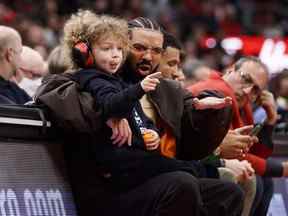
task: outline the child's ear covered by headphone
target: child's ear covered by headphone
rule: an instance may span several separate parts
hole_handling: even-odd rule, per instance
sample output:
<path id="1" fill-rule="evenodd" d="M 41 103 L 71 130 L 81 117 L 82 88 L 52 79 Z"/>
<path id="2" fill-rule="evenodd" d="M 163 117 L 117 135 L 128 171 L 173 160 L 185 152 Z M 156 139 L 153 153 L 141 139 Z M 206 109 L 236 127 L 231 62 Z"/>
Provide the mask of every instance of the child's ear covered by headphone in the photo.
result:
<path id="1" fill-rule="evenodd" d="M 81 42 L 76 43 L 72 49 L 72 58 L 74 62 L 78 67 L 83 68 L 89 68 L 94 66 L 94 59 L 91 47 L 88 41 L 86 42 L 81 41 Z"/>

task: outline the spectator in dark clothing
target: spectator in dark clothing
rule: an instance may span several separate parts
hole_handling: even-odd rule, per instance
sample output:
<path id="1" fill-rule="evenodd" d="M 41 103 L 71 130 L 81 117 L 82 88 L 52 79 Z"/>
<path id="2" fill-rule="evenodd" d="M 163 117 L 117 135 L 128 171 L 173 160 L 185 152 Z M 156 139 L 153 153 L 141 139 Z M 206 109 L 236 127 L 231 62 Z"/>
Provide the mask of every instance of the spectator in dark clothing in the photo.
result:
<path id="1" fill-rule="evenodd" d="M 6 80 L 2 77 L 0 77 L 0 94 L 4 99 L 4 97 L 7 98 L 7 102 L 10 101 L 10 103 L 17 104 L 24 104 L 27 102 L 32 100 L 30 96 L 22 89 L 15 83 L 8 80 Z M 6 103 L 5 100 L 1 100 L 1 102 Z"/>
<path id="2" fill-rule="evenodd" d="M 129 22 L 130 34 L 130 41 L 132 46 L 122 74 L 123 79 L 130 84 L 134 84 L 140 81 L 148 75 L 156 71 L 162 57 L 163 39 L 163 35 L 158 24 L 147 18 L 140 17 Z M 159 124 L 156 126 L 162 130 L 161 139 L 161 145 L 165 142 L 175 143 L 180 141 L 179 138 L 181 119 L 188 106 L 187 102 L 187 94 L 181 87 L 179 83 L 169 80 L 162 79 L 155 91 L 146 94 L 146 97 L 141 98 L 141 104 L 143 109 L 151 113 L 150 117 Z M 205 207 L 205 209 L 209 215 L 225 215 L 228 213 L 224 211 L 220 213 L 219 206 L 222 205 L 234 209 L 232 214 L 239 215 L 241 210 L 237 207 L 227 203 L 223 192 L 217 193 L 217 187 L 215 187 L 214 193 L 210 195 L 211 198 L 209 202 L 202 193 L 195 201 L 201 199 Z M 199 186 L 193 186 L 194 190 L 199 190 L 196 188 L 205 188 L 217 182 L 221 184 L 222 181 L 210 179 L 210 183 L 201 182 L 208 180 L 201 179 L 187 179 L 187 183 L 191 186 L 195 184 Z M 234 196 L 234 190 L 230 188 L 224 188 L 231 183 L 223 182 L 222 189 L 226 190 L 230 190 L 230 194 Z M 199 215 L 192 211 L 190 215 Z M 174 207 L 178 209 L 176 202 L 175 203 Z M 222 204 L 215 200 L 221 200 Z M 193 204 L 196 206 L 201 206 L 198 204 Z M 188 208 L 185 205 L 183 209 Z M 179 175 L 177 178 L 182 179 Z M 166 181 L 170 181 L 169 177 Z M 177 187 L 181 185 L 177 183 Z M 170 214 L 175 216 L 175 213 Z M 213 202 L 213 208 L 211 205 Z"/>
<path id="3" fill-rule="evenodd" d="M 9 27 L 4 26 L 0 26 L 0 95 L 9 100 L 3 101 L 4 103 L 9 102 L 17 104 L 23 104 L 31 100 L 31 99 L 25 91 L 9 80 L 14 76 L 16 71 L 19 67 L 21 63 L 21 58 L 22 46 L 21 37 L 17 31 Z"/>
<path id="4" fill-rule="evenodd" d="M 229 180 L 233 182 L 240 184 L 245 193 L 244 205 L 243 209 L 242 216 L 249 215 L 249 214 L 254 197 L 256 189 L 255 183 L 256 181 L 254 174 L 253 176 L 254 171 L 250 164 L 246 161 L 240 161 L 236 159 L 232 160 L 218 158 L 223 162 L 219 164 L 222 165 L 219 169 L 220 179 L 225 180 Z M 159 70 L 168 78 L 173 79 L 180 81 L 179 71 L 180 69 L 180 61 L 181 45 L 179 41 L 172 35 L 168 33 L 164 32 L 164 44 L 165 50 L 163 55 L 162 60 L 159 66 Z M 186 78 L 184 82 L 186 85 L 198 82 L 203 79 L 203 80 L 207 79 L 212 70 L 204 64 L 199 62 L 189 67 L 188 72 L 186 67 L 184 71 Z M 196 147 L 202 146 L 203 151 L 204 150 L 208 149 L 202 145 L 199 139 L 196 146 L 192 149 L 194 153 L 187 151 L 185 147 L 182 151 L 182 154 L 184 151 L 184 158 L 195 159 L 201 158 L 201 153 L 194 154 Z M 221 132 L 214 128 L 221 128 L 221 124 L 220 126 L 214 125 L 211 127 L 213 121 L 212 117 L 205 117 L 210 119 L 210 128 L 206 124 L 204 129 L 206 137 L 210 134 L 209 128 L 219 136 L 220 136 Z M 209 156 L 204 158 L 202 162 L 208 159 L 212 163 L 215 165 L 220 163 L 219 162 L 216 156 Z M 191 135 L 193 133 L 193 129 L 187 129 L 188 133 L 187 137 L 190 138 L 187 144 L 191 146 L 192 142 Z M 229 117 L 221 114 L 221 120 L 225 119 L 225 118 L 229 119 Z M 213 140 L 208 141 L 210 146 L 213 146 Z M 207 155 L 210 153 L 206 150 L 205 154 Z M 214 111 L 213 116 L 218 115 Z M 181 159 L 183 157 L 183 153 L 179 158 Z M 199 128 L 200 132 L 202 128 Z"/>
<path id="5" fill-rule="evenodd" d="M 182 215 L 239 215 L 241 211 L 243 194 L 237 185 L 215 179 L 204 179 L 196 166 L 192 165 L 188 162 L 167 158 L 156 153 L 147 152 L 132 145 L 131 147 L 125 145 L 120 148 L 110 143 L 103 143 L 97 138 L 106 134 L 94 134 L 90 136 L 86 134 L 80 138 L 77 134 L 69 144 L 69 154 L 67 154 L 68 168 L 72 177 L 73 190 L 76 194 L 77 203 L 80 203 L 80 215 L 113 215 L 117 214 L 154 216 L 155 215 L 178 215 L 180 210 Z M 113 69 L 117 68 L 116 62 L 104 64 L 106 59 L 102 59 L 99 63 L 94 57 L 100 53 L 91 41 L 97 41 L 97 35 L 92 33 L 99 29 L 94 27 L 99 23 L 98 18 L 92 20 L 87 26 L 81 22 L 84 17 L 75 15 L 67 22 L 64 29 L 64 43 L 66 48 L 70 48 L 74 64 L 81 68 L 94 67 L 94 63 Z M 162 33 L 155 29 L 146 30 L 156 37 L 160 47 L 149 47 L 149 51 L 158 52 L 161 56 L 162 41 Z M 118 86 L 116 93 L 111 86 L 107 89 L 115 94 L 129 91 L 130 87 L 119 92 L 121 87 L 113 76 L 109 76 L 109 81 L 113 80 L 113 84 Z M 107 117 L 114 112 L 106 112 L 110 109 L 122 109 L 123 102 L 120 107 L 106 107 L 107 103 L 102 106 L 96 101 L 95 105 L 100 105 Z M 93 79 L 88 79 L 86 84 L 79 82 L 81 89 L 88 88 Z M 135 95 L 131 94 L 127 98 L 127 104 L 141 92 L 136 90 Z M 141 65 L 141 70 L 147 70 L 146 65 Z M 110 96 L 106 100 L 118 99 Z M 82 34 L 77 33 L 78 29 L 83 30 Z M 166 81 L 162 80 L 161 83 L 169 85 Z M 143 79 L 137 81 L 134 86 L 139 87 L 137 83 Z M 184 98 L 183 92 L 178 98 Z M 154 40 L 146 42 L 154 44 Z M 181 120 L 180 116 L 175 125 Z M 111 36 L 118 36 L 114 32 Z M 98 98 L 105 95 L 101 93 Z M 118 51 L 118 47 L 112 53 Z M 180 129 L 177 124 L 177 132 Z M 101 50 L 108 52 L 105 48 Z M 96 93 L 101 91 L 90 91 Z M 99 39 L 108 39 L 104 37 Z M 187 94 L 187 103 L 189 98 Z M 100 155 L 101 151 L 105 153 Z"/>

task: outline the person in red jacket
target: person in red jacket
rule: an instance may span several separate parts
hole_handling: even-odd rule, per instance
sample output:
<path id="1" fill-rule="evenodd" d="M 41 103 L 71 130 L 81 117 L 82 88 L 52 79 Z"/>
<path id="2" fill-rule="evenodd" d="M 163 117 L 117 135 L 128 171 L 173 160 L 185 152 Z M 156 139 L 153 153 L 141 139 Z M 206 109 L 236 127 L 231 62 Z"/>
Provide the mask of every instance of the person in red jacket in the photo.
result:
<path id="1" fill-rule="evenodd" d="M 243 57 L 236 62 L 223 76 L 214 71 L 207 80 L 198 83 L 187 88 L 195 94 L 207 89 L 221 91 L 224 95 L 232 97 L 233 117 L 231 129 L 226 136 L 216 152 L 223 158 L 233 158 L 246 159 L 251 163 L 257 174 L 263 178 L 258 180 L 262 182 L 258 185 L 264 184 L 264 189 L 269 189 L 266 194 L 264 204 L 260 203 L 261 211 L 256 213 L 259 215 L 266 215 L 271 197 L 273 193 L 273 186 L 271 178 L 266 177 L 287 176 L 288 172 L 287 162 L 280 163 L 272 159 L 266 159 L 271 155 L 273 144 L 271 139 L 272 129 L 277 119 L 277 115 L 273 100 L 272 94 L 265 90 L 268 80 L 268 71 L 266 67 L 258 58 L 252 57 Z M 239 133 L 239 129 L 246 125 L 253 125 L 253 118 L 251 106 L 251 102 L 256 101 L 256 99 L 261 103 L 267 114 L 267 119 L 259 137 L 260 143 L 256 137 L 251 136 L 245 132 Z M 252 128 L 247 127 L 248 131 Z"/>

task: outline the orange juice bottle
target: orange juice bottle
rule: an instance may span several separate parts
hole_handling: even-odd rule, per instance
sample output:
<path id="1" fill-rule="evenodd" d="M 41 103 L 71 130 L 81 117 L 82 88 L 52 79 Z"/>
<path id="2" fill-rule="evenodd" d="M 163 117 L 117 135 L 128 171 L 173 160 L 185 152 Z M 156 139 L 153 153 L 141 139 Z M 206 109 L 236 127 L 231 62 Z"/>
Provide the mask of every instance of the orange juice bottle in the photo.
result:
<path id="1" fill-rule="evenodd" d="M 146 129 L 142 129 L 141 131 L 143 139 L 145 143 L 149 140 L 151 140 L 153 137 L 153 133 L 150 131 Z"/>
<path id="2" fill-rule="evenodd" d="M 145 143 L 146 141 L 147 143 L 147 141 L 152 139 L 153 137 L 153 133 L 152 133 L 148 131 L 143 134 L 142 135 Z"/>

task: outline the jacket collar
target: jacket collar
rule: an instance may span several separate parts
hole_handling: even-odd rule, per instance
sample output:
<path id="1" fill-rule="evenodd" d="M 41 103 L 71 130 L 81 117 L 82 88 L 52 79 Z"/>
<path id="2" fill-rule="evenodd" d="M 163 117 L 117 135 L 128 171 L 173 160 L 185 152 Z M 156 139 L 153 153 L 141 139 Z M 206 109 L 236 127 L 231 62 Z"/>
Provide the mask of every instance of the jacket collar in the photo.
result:
<path id="1" fill-rule="evenodd" d="M 165 79 L 161 79 L 160 84 L 157 86 L 156 90 L 148 93 L 148 99 L 154 106 L 161 119 L 171 128 L 175 136 L 179 138 L 181 133 L 181 123 L 184 105 L 184 99 L 183 90 L 181 86 L 178 82 L 171 80 Z"/>
<path id="2" fill-rule="evenodd" d="M 6 87 L 10 85 L 10 81 L 5 80 L 1 75 L 0 78 L 0 86 Z"/>

